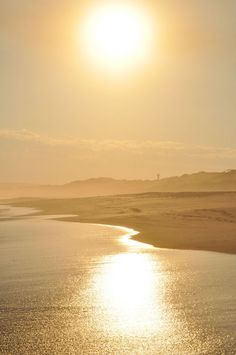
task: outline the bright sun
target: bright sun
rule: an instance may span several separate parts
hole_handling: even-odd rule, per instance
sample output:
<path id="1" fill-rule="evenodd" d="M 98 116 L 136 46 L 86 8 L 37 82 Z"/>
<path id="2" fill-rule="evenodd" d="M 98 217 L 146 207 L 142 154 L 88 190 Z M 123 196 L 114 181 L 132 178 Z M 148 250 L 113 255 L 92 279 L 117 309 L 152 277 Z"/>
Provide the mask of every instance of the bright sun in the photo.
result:
<path id="1" fill-rule="evenodd" d="M 145 10 L 134 5 L 115 3 L 109 4 L 98 5 L 98 6 L 89 11 L 82 25 L 82 31 L 79 32 L 82 34 L 82 43 L 87 55 L 95 63 L 101 65 L 108 70 L 119 71 L 133 66 L 140 63 L 146 59 L 150 53 L 152 33 L 151 21 Z"/>

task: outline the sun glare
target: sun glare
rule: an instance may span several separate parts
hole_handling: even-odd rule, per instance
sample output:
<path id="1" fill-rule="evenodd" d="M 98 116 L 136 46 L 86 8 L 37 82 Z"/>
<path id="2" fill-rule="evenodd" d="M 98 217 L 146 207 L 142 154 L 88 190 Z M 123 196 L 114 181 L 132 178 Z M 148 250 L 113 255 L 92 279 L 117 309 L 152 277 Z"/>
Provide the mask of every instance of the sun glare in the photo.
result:
<path id="1" fill-rule="evenodd" d="M 152 33 L 152 22 L 150 17 L 144 9 L 134 5 L 116 3 L 108 4 L 99 5 L 89 11 L 85 17 L 80 30 L 80 39 L 82 39 L 82 46 L 86 53 L 87 57 L 95 63 L 107 69 L 117 70 L 129 68 L 146 60 L 150 53 Z"/>
<path id="2" fill-rule="evenodd" d="M 154 263 L 149 254 L 135 253 L 124 253 L 106 257 L 103 269 L 94 282 L 95 292 L 98 296 L 97 302 L 104 311 L 102 324 L 106 324 L 111 332 L 122 334 L 140 335 L 145 336 L 146 330 L 150 334 L 161 333 L 165 328 L 164 319 L 168 319 L 163 301 L 164 290 L 165 286 L 165 279 L 158 268 L 159 264 L 154 266 L 158 269 L 153 273 Z"/>

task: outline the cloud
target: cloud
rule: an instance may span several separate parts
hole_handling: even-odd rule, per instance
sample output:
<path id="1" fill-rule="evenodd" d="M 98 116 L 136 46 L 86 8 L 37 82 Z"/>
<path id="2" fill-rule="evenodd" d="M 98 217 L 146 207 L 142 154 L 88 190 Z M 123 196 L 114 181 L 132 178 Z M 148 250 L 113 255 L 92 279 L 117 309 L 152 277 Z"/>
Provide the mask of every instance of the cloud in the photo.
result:
<path id="1" fill-rule="evenodd" d="M 165 156 L 169 157 L 174 156 L 181 156 L 206 159 L 236 159 L 236 148 L 226 147 L 203 146 L 171 141 L 163 141 L 145 140 L 141 141 L 133 140 L 119 140 L 115 139 L 105 140 L 81 139 L 74 137 L 63 137 L 63 138 L 46 135 L 24 129 L 20 130 L 2 129 L 0 132 L 0 142 L 6 140 L 17 141 L 51 147 L 70 147 L 79 151 L 95 153 L 110 152 L 121 152 L 142 155 L 147 155 Z"/>
<path id="2" fill-rule="evenodd" d="M 29 130 L 24 129 L 20 130 L 12 130 L 2 129 L 4 130 L 0 130 L 0 139 L 14 140 L 18 141 L 29 142 L 41 143 L 40 144 L 53 146 L 60 145 L 67 145 L 72 143 L 72 141 L 71 140 L 61 139 L 56 138 L 45 135 L 40 134 Z"/>

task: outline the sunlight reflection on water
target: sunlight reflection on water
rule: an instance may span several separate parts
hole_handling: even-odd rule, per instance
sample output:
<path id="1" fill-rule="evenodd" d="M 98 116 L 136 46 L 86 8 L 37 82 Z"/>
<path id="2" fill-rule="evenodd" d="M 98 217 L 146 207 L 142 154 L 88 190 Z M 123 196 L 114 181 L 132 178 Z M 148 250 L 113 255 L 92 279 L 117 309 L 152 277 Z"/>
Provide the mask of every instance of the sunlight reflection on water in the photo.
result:
<path id="1" fill-rule="evenodd" d="M 162 305 L 162 299 L 164 284 L 164 276 L 156 270 L 158 266 L 152 260 L 151 256 L 147 254 L 129 253 L 125 253 L 105 258 L 102 269 L 96 277 L 95 282 L 98 298 L 98 305 L 102 305 L 105 310 L 104 315 L 105 322 L 109 328 L 109 331 L 120 332 L 145 335 L 146 330 L 150 334 L 163 328 L 163 319 L 164 313 Z"/>
<path id="2" fill-rule="evenodd" d="M 86 224 L 60 222 L 43 217 L 29 217 L 0 222 L 0 268 L 1 272 L 0 285 L 0 353 L 13 354 L 145 354 L 187 354 L 233 354 L 236 345 L 235 332 L 236 300 L 236 256 L 213 253 L 184 251 L 162 250 L 131 240 L 125 228 Z M 23 212 L 14 210 L 12 214 Z"/>

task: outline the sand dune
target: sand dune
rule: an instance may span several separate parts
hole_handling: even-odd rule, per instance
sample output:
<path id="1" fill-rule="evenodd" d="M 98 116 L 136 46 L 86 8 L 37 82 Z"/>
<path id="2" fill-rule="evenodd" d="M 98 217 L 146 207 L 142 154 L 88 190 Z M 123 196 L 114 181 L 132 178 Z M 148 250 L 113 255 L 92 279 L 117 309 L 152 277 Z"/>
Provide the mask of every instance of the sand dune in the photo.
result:
<path id="1" fill-rule="evenodd" d="M 41 198 L 70 198 L 77 197 L 104 196 L 118 194 L 140 193 L 149 192 L 183 192 L 232 191 L 236 191 L 236 170 L 227 170 L 229 171 L 215 173 L 201 172 L 193 174 L 186 174 L 181 176 L 159 179 L 161 180 L 120 180 L 109 178 L 99 178 L 75 181 L 62 185 L 45 185 L 23 184 L 0 184 L 0 198 L 34 197 Z"/>

